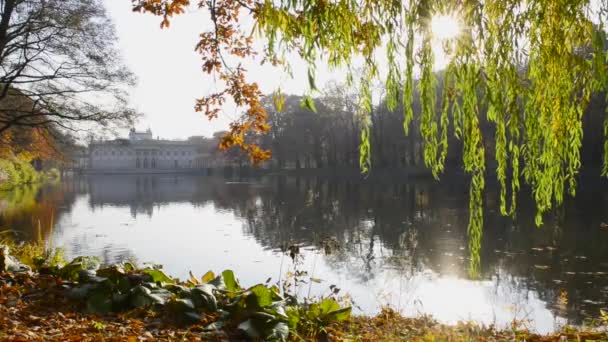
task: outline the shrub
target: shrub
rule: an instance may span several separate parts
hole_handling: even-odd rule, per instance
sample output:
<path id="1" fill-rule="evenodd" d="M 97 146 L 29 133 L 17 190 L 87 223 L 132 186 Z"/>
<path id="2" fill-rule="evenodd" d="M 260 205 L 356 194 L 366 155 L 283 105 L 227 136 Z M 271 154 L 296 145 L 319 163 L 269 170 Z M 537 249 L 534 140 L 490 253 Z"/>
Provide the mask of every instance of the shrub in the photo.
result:
<path id="1" fill-rule="evenodd" d="M 26 184 L 31 184 L 40 181 L 41 177 L 40 173 L 36 171 L 32 165 L 27 161 L 14 157 L 10 157 L 8 158 L 0 158 L 0 191 L 4 191 L 11 190 L 18 186 Z M 49 170 L 49 178 L 58 179 L 59 171 L 55 169 Z"/>
<path id="2" fill-rule="evenodd" d="M 21 183 L 21 176 L 19 171 L 15 168 L 15 164 L 12 158 L 0 158 L 0 190 L 10 190 L 16 185 Z"/>
<path id="3" fill-rule="evenodd" d="M 29 184 L 38 180 L 38 173 L 29 162 L 15 158 L 13 160 L 14 166 L 20 176 L 20 182 L 15 185 L 25 184 Z"/>

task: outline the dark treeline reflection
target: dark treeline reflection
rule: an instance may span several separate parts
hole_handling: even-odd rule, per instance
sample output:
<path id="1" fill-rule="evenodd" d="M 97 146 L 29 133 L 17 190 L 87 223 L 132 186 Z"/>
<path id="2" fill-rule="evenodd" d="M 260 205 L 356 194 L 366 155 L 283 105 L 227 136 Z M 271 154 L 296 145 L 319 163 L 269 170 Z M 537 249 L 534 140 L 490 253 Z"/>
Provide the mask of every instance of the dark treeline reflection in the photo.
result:
<path id="1" fill-rule="evenodd" d="M 15 211 L 6 210 L 0 214 L 0 226 L 20 229 L 25 237 L 35 237 L 35 216 L 54 217 L 55 222 L 63 214 L 71 212 L 76 198 L 86 196 L 91 211 L 106 206 L 129 208 L 132 217 L 151 216 L 166 205 L 181 202 L 195 206 L 212 205 L 217 211 L 230 212 L 243 221 L 243 231 L 267 249 L 278 250 L 290 244 L 299 244 L 305 252 L 310 249 L 322 251 L 327 264 L 339 271 L 345 271 L 364 284 L 388 268 L 407 275 L 429 272 L 466 278 L 468 270 L 467 231 L 468 212 L 467 183 L 458 177 L 446 177 L 440 182 L 418 179 L 376 181 L 281 177 L 270 177 L 248 180 L 163 175 L 159 176 L 101 176 L 69 179 L 56 186 L 42 188 L 38 191 L 35 205 Z M 485 196 L 486 209 L 481 258 L 482 279 L 492 279 L 510 287 L 535 290 L 556 314 L 578 322 L 588 315 L 597 315 L 599 309 L 605 307 L 608 295 L 608 230 L 602 222 L 608 221 L 608 195 L 606 183 L 582 181 L 576 199 L 567 199 L 564 205 L 546 217 L 544 227 L 534 227 L 534 206 L 528 194 L 522 194 L 516 221 L 499 215 L 496 191 L 490 187 Z M 78 229 L 66 226 L 54 229 Z"/>

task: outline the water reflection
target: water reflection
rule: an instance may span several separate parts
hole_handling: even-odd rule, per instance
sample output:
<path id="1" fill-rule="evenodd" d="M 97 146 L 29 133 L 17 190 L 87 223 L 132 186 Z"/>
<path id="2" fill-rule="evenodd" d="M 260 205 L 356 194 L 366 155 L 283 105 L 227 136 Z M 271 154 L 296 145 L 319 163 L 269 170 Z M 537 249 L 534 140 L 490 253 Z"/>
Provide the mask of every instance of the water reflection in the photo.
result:
<path id="1" fill-rule="evenodd" d="M 105 263 L 128 259 L 162 263 L 170 273 L 184 278 L 190 269 L 200 274 L 209 269 L 233 268 L 246 284 L 264 281 L 269 275 L 276 279 L 292 266 L 279 250 L 290 244 L 301 244 L 305 258 L 302 267 L 325 281 L 314 285 L 312 293 L 322 293 L 333 283 L 349 292 L 363 311 L 374 312 L 380 305 L 389 304 L 409 314 L 430 313 L 442 320 L 474 319 L 486 323 L 508 324 L 513 319 L 529 320 L 543 332 L 566 320 L 579 324 L 587 315 L 596 315 L 608 297 L 608 231 L 600 227 L 608 208 L 604 184 L 583 185 L 575 201 L 571 200 L 545 220 L 546 224 L 541 230 L 533 226 L 534 206 L 522 197 L 516 222 L 498 215 L 496 194 L 487 190 L 485 225 L 481 254 L 481 281 L 468 281 L 467 220 L 467 186 L 457 178 L 446 178 L 440 183 L 425 181 L 375 183 L 324 179 L 273 177 L 246 181 L 220 178 L 163 175 L 159 176 L 100 176 L 69 179 L 58 185 L 33 190 L 21 200 L 0 200 L 0 226 L 17 228 L 24 239 L 35 238 L 38 226 L 48 235 L 53 222 L 53 242 L 64 246 L 68 255 L 99 255 Z"/>

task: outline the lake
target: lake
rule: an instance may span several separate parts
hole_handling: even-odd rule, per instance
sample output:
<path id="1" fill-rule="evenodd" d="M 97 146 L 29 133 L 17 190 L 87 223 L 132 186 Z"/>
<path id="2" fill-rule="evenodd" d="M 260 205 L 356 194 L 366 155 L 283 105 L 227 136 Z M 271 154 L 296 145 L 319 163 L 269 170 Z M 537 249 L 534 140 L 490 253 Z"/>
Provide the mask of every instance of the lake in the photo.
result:
<path id="1" fill-rule="evenodd" d="M 63 249 L 67 258 L 83 255 L 98 256 L 104 264 L 128 260 L 161 264 L 170 275 L 186 279 L 190 271 L 199 276 L 208 271 L 234 270 L 243 285 L 252 285 L 272 278 L 270 282 L 283 281 L 289 272 L 306 271 L 305 280 L 315 279 L 297 287 L 301 296 L 328 294 L 333 284 L 354 301 L 355 313 L 376 313 L 382 305 L 388 305 L 408 315 L 429 314 L 446 323 L 464 320 L 507 326 L 516 319 L 539 332 L 549 332 L 566 323 L 579 324 L 608 306 L 608 229 L 603 222 L 608 222 L 608 195 L 606 182 L 598 180 L 580 186 L 576 199 L 567 199 L 563 206 L 546 215 L 543 228 L 534 227 L 534 206 L 528 195 L 521 195 L 516 221 L 498 214 L 497 191 L 490 189 L 485 194 L 485 223 L 481 247 L 481 273 L 479 279 L 470 279 L 467 232 L 468 210 L 468 187 L 459 177 L 448 177 L 440 182 L 422 178 L 376 181 L 268 176 L 248 179 L 178 175 L 100 175 L 68 178 L 57 184 L 28 188 L 0 195 L 0 229 L 13 228 L 21 240 L 36 240 L 38 236 Z M 290 246 L 298 246 L 300 252 L 295 265 L 288 252 Z"/>

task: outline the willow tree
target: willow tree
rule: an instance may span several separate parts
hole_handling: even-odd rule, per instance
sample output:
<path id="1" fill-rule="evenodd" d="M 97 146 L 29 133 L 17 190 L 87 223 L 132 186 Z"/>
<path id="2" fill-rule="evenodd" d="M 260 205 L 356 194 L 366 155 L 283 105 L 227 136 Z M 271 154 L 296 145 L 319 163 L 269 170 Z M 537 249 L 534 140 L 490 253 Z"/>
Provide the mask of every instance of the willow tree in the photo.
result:
<path id="1" fill-rule="evenodd" d="M 574 196 L 582 141 L 582 116 L 593 92 L 608 90 L 608 65 L 605 42 L 605 25 L 608 14 L 608 2 L 600 0 L 438 0 L 203 0 L 198 3 L 199 9 L 209 11 L 212 29 L 201 34 L 196 49 L 202 55 L 204 72 L 218 75 L 226 88 L 197 100 L 196 108 L 212 118 L 217 116 L 226 100 L 230 99 L 245 109 L 242 118 L 232 124 L 230 132 L 222 140 L 221 148 L 241 147 L 256 164 L 270 157 L 270 151 L 263 150 L 247 139 L 249 131 L 263 133 L 268 131 L 267 117 L 260 104 L 261 93 L 256 83 L 247 80 L 245 71 L 237 59 L 253 59 L 289 70 L 288 55 L 297 54 L 308 64 L 309 92 L 302 105 L 315 109 L 310 96 L 315 89 L 315 76 L 317 63 L 326 63 L 329 67 L 347 69 L 357 61 L 363 62 L 365 72 L 348 75 L 359 88 L 359 113 L 363 124 L 360 163 L 366 173 L 371 166 L 370 143 L 371 82 L 380 78 L 385 84 L 389 109 L 394 109 L 401 99 L 404 108 L 403 131 L 407 135 L 414 115 L 419 115 L 419 128 L 424 144 L 424 161 L 437 178 L 442 173 L 448 148 L 448 129 L 452 124 L 455 136 L 463 141 L 463 162 L 465 171 L 471 175 L 469 230 L 472 274 L 479 268 L 479 251 L 483 220 L 482 199 L 486 167 L 484 140 L 495 139 L 496 175 L 501 187 L 500 204 L 502 215 L 514 214 L 517 195 L 522 180 L 531 186 L 537 209 L 536 223 L 541 226 L 543 213 L 562 202 L 566 191 Z M 440 43 L 449 60 L 440 89 L 434 71 L 437 39 L 430 23 L 440 16 L 454 17 L 459 23 L 459 34 Z M 132 0 L 135 10 L 162 16 L 161 28 L 169 26 L 172 17 L 183 12 L 191 4 L 189 0 Z M 484 136 L 478 125 L 482 114 L 495 126 L 495 136 Z M 414 114 L 412 103 L 415 92 L 420 96 L 421 111 Z M 608 153 L 605 153 L 603 175 L 608 174 Z M 378 72 L 380 62 L 388 68 L 386 74 Z M 282 98 L 278 92 L 275 96 L 279 108 Z M 608 136 L 608 114 L 603 132 Z"/>

